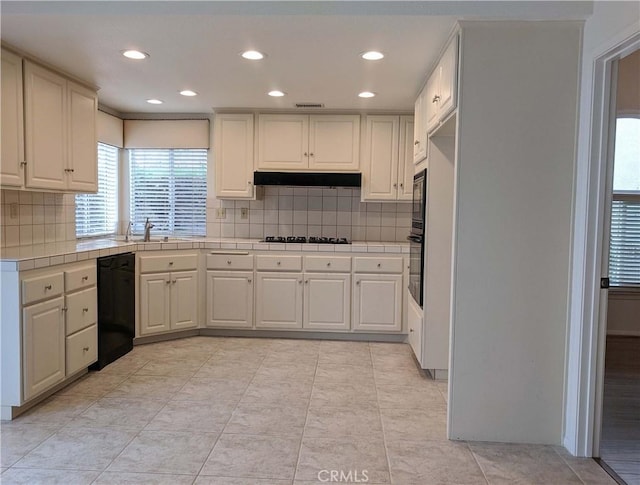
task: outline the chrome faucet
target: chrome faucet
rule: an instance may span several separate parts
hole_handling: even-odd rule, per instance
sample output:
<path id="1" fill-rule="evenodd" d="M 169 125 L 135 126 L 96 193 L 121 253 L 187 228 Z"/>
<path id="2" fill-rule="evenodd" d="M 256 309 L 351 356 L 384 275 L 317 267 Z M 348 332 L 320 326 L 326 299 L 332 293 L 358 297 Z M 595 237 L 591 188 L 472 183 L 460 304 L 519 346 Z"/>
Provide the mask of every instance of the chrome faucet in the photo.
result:
<path id="1" fill-rule="evenodd" d="M 128 242 L 131 234 L 132 223 L 130 220 L 127 225 L 127 228 L 125 234 L 125 242 Z"/>
<path id="2" fill-rule="evenodd" d="M 144 235 L 143 242 L 149 242 L 150 240 L 150 229 L 154 227 L 154 225 L 150 223 L 149 218 L 146 218 L 145 226 L 144 231 Z"/>

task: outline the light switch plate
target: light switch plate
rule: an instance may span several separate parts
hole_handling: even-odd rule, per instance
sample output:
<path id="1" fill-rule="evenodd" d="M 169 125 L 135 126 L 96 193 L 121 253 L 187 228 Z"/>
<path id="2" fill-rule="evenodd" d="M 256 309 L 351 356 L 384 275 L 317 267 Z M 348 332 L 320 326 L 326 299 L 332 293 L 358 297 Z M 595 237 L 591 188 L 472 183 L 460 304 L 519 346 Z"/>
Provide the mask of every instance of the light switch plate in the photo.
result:
<path id="1" fill-rule="evenodd" d="M 216 211 L 216 219 L 226 219 L 226 208 L 217 208 Z"/>
<path id="2" fill-rule="evenodd" d="M 9 209 L 10 214 L 9 215 L 10 219 L 17 219 L 18 217 L 18 215 L 19 207 L 17 203 L 12 203 L 8 205 L 10 210 Z"/>

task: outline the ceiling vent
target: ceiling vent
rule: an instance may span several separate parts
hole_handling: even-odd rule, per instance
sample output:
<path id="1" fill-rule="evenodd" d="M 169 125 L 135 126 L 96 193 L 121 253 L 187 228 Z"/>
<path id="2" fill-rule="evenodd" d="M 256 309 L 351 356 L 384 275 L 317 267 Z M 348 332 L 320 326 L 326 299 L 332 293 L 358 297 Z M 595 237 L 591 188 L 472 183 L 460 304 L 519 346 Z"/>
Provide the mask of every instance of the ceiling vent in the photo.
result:
<path id="1" fill-rule="evenodd" d="M 295 106 L 297 108 L 307 109 L 314 108 L 323 108 L 325 104 L 321 103 L 310 103 L 306 102 L 308 103 L 296 103 Z"/>

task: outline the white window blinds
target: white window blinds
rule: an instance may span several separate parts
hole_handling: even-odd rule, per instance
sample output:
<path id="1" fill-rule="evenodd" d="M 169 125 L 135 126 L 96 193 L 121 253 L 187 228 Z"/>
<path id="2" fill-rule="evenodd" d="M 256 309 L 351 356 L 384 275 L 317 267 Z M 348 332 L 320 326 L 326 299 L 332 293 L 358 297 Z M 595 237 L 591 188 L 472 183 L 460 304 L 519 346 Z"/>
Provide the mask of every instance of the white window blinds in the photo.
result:
<path id="1" fill-rule="evenodd" d="M 640 286 L 640 118 L 618 118 L 616 125 L 616 136 L 614 156 L 613 200 L 612 204 L 609 255 L 609 276 L 611 285 L 621 287 Z"/>
<path id="2" fill-rule="evenodd" d="M 98 143 L 98 192 L 94 194 L 76 194 L 76 237 L 87 237 L 114 234 L 116 230 L 118 215 L 118 160 L 119 148 L 102 143 Z"/>
<path id="3" fill-rule="evenodd" d="M 206 234 L 207 149 L 130 149 L 129 153 L 130 167 L 130 217 L 133 233 L 142 235 L 147 217 L 153 225 L 152 234 L 185 236 Z"/>

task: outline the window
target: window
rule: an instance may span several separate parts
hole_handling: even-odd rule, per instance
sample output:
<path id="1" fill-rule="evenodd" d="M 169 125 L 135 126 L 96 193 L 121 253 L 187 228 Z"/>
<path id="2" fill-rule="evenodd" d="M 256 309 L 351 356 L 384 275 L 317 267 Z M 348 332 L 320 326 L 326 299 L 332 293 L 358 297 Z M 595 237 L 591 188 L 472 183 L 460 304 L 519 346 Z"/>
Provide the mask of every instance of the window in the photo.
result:
<path id="1" fill-rule="evenodd" d="M 76 237 L 88 237 L 115 234 L 117 226 L 118 212 L 118 162 L 119 148 L 102 143 L 98 143 L 98 192 L 94 194 L 76 194 Z"/>
<path id="2" fill-rule="evenodd" d="M 132 223 L 132 233 L 143 234 L 146 218 L 154 225 L 153 233 L 163 235 L 206 235 L 207 149 L 130 149 L 129 153 L 130 165 L 130 219 Z"/>
<path id="3" fill-rule="evenodd" d="M 618 118 L 616 125 L 616 139 L 615 146 L 613 196 L 611 222 L 609 268 L 609 277 L 612 286 L 640 286 L 640 118 Z"/>

